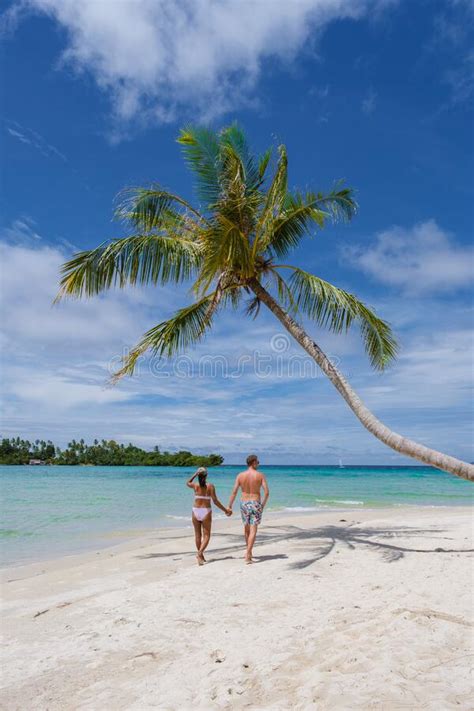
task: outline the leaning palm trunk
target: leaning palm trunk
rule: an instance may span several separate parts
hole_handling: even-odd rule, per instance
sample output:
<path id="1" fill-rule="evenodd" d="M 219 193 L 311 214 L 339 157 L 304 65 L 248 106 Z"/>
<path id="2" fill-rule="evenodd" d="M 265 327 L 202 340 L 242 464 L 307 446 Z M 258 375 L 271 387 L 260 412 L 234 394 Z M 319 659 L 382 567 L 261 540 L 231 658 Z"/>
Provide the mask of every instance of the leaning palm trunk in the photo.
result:
<path id="1" fill-rule="evenodd" d="M 374 416 L 321 349 L 308 335 L 305 331 L 290 315 L 285 312 L 266 289 L 261 285 L 257 279 L 253 278 L 247 283 L 258 299 L 266 305 L 301 346 L 314 360 L 336 388 L 365 428 L 385 444 L 400 453 L 418 460 L 436 468 L 446 471 L 470 481 L 474 481 L 474 465 L 429 448 L 394 432 Z"/>

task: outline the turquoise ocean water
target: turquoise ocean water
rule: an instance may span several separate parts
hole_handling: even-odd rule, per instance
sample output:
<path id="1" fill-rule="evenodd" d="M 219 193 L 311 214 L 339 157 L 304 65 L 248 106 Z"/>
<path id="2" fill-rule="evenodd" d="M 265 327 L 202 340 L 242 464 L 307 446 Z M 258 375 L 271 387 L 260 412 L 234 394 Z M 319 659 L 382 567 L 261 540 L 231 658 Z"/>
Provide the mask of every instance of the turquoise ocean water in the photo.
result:
<path id="1" fill-rule="evenodd" d="M 95 549 L 121 542 L 151 528 L 189 525 L 193 493 L 184 485 L 193 470 L 185 468 L 159 467 L 97 467 L 1 466 L 0 470 L 2 523 L 0 531 L 1 549 L 0 565 L 13 565 Z M 429 467 L 390 467 L 270 466 L 261 468 L 266 474 L 272 491 L 266 518 L 280 511 L 300 513 L 319 510 L 408 505 L 413 506 L 437 506 L 468 505 L 473 503 L 474 486 L 470 483 Z M 226 505 L 235 475 L 242 467 L 223 466 L 211 469 L 209 480 L 215 484 L 219 498 Z M 214 515 L 224 516 L 218 509 Z M 234 517 L 239 513 L 235 506 Z"/>

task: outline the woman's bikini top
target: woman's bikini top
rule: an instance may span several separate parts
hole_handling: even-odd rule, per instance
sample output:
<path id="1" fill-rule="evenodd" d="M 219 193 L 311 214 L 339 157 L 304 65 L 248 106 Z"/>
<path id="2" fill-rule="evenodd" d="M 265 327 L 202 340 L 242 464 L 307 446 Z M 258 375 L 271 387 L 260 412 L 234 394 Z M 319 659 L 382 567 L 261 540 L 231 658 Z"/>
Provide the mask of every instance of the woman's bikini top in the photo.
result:
<path id="1" fill-rule="evenodd" d="M 207 496 L 197 495 L 196 494 L 195 499 L 202 499 L 211 500 L 211 496 Z"/>

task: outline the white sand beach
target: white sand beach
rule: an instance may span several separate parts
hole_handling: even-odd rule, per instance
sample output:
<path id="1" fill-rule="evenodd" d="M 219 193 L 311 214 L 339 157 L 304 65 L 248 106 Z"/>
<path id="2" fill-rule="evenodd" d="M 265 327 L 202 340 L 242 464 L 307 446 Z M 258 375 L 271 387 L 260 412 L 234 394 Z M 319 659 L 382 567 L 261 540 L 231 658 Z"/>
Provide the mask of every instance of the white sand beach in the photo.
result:
<path id="1" fill-rule="evenodd" d="M 472 614 L 472 514 L 468 508 L 412 508 L 335 511 L 295 516 L 267 515 L 261 527 L 254 565 L 244 566 L 240 522 L 235 518 L 216 522 L 206 567 L 196 566 L 190 529 L 156 530 L 141 538 L 106 550 L 3 570 L 3 616 L 2 709 L 13 711 L 204 709 L 432 710 L 473 709 L 471 670 L 474 657 Z"/>

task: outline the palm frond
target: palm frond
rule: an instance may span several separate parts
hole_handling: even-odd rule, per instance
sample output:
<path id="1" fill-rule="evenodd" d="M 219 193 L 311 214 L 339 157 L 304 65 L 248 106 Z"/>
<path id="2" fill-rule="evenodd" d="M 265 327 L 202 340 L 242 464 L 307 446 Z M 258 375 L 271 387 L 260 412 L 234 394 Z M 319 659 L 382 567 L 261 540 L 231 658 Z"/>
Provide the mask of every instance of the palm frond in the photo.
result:
<path id="1" fill-rule="evenodd" d="M 203 338 L 212 321 L 214 313 L 210 308 L 215 296 L 213 292 L 195 303 L 178 310 L 174 316 L 167 320 L 162 322 L 145 333 L 141 340 L 123 360 L 123 365 L 112 377 L 112 382 L 116 382 L 125 375 L 133 375 L 138 359 L 146 352 L 150 350 L 153 355 L 170 358 L 197 343 Z"/>
<path id="2" fill-rule="evenodd" d="M 245 149 L 222 137 L 221 145 L 220 178 L 222 190 L 218 201 L 214 206 L 214 210 L 239 226 L 240 231 L 248 237 L 253 231 L 255 219 L 262 197 L 258 189 L 259 182 L 258 171 L 253 163 L 253 159 L 246 155 Z"/>
<path id="3" fill-rule="evenodd" d="M 298 305 L 292 292 L 289 286 L 276 269 L 271 268 L 270 273 L 271 277 L 276 281 L 278 297 L 280 301 L 291 314 L 296 315 L 298 311 Z"/>
<path id="4" fill-rule="evenodd" d="M 189 279 L 199 265 L 202 258 L 202 249 L 199 243 L 174 235 L 145 234 L 116 239 L 109 243 L 105 243 L 92 250 L 80 252 L 62 266 L 61 271 L 60 289 L 55 302 L 66 296 L 70 296 L 79 298 L 83 296 L 90 297 L 114 286 L 155 284 L 159 283 L 178 282 Z"/>
<path id="5" fill-rule="evenodd" d="M 229 307 L 233 309 L 237 309 L 240 304 L 242 295 L 242 289 L 240 285 L 235 285 L 226 288 L 223 293 L 221 304 L 222 308 Z"/>
<path id="6" fill-rule="evenodd" d="M 241 157 L 232 145 L 224 145 L 221 148 L 220 180 L 221 182 L 221 192 L 219 200 L 216 206 L 219 210 L 224 210 L 229 214 L 234 214 L 236 209 L 241 213 L 245 203 L 246 189 L 245 169 Z"/>
<path id="7" fill-rule="evenodd" d="M 245 311 L 246 315 L 254 319 L 258 316 L 261 306 L 261 300 L 256 296 L 249 299 Z"/>
<path id="8" fill-rule="evenodd" d="M 288 267 L 294 271 L 289 281 L 289 287 L 292 291 L 298 309 L 321 326 L 326 328 L 335 333 L 340 333 L 348 330 L 354 321 L 359 324 L 366 352 L 373 367 L 382 371 L 396 356 L 398 351 L 398 345 L 394 337 L 389 324 L 380 318 L 352 294 L 336 287 L 328 282 L 296 267 Z"/>
<path id="9" fill-rule="evenodd" d="M 391 364 L 397 356 L 399 350 L 399 346 L 396 340 L 389 324 L 380 318 L 372 311 L 361 302 L 359 302 L 357 319 L 359 324 L 364 342 L 366 352 L 373 367 L 378 370 L 383 370 Z"/>
<path id="10" fill-rule="evenodd" d="M 249 149 L 244 131 L 235 123 L 221 131 L 220 138 L 221 151 L 225 154 L 226 150 L 230 149 L 239 159 L 242 169 L 246 193 L 248 196 L 257 187 L 261 180 L 259 171 L 259 167 Z"/>
<path id="11" fill-rule="evenodd" d="M 344 188 L 340 187 L 343 181 L 338 181 L 332 191 L 325 193 L 320 192 L 316 193 L 307 193 L 307 200 L 312 203 L 315 208 L 327 211 L 331 216 L 334 221 L 340 220 L 347 221 L 351 220 L 354 216 L 357 210 L 357 204 L 354 198 L 354 190 L 348 187 Z"/>
<path id="12" fill-rule="evenodd" d="M 224 271 L 218 279 L 215 289 L 215 295 L 212 303 L 210 307 L 210 314 L 214 313 L 219 305 L 227 306 L 228 305 L 235 309 L 238 305 L 240 301 L 242 289 L 242 284 L 232 271 Z"/>
<path id="13" fill-rule="evenodd" d="M 291 250 L 296 248 L 302 238 L 309 233 L 310 227 L 315 224 L 320 228 L 324 227 L 324 220 L 329 214 L 315 207 L 312 193 L 304 195 L 297 192 L 287 194 L 282 207 L 282 211 L 275 219 L 272 226 L 267 232 L 267 237 L 261 244 L 261 249 L 267 249 L 273 254 L 279 257 L 283 257 Z"/>
<path id="14" fill-rule="evenodd" d="M 133 225 L 134 229 L 141 232 L 149 232 L 162 228 L 164 222 L 174 215 L 176 219 L 193 216 L 202 224 L 207 220 L 184 199 L 168 191 L 162 189 L 158 186 L 153 186 L 149 188 L 134 187 L 123 190 L 120 194 L 120 200 L 116 212 L 116 217 Z M 178 207 L 181 212 L 175 212 L 174 206 Z"/>
<path id="15" fill-rule="evenodd" d="M 258 165 L 258 169 L 260 181 L 264 181 L 266 171 L 270 160 L 272 155 L 272 148 L 270 148 L 260 157 Z"/>
<path id="16" fill-rule="evenodd" d="M 265 202 L 257 223 L 253 247 L 253 252 L 254 256 L 265 250 L 266 242 L 275 218 L 281 212 L 287 193 L 287 176 L 288 162 L 286 148 L 284 145 L 280 145 L 278 150 L 279 152 L 279 157 L 273 180 L 267 191 Z"/>
<path id="17" fill-rule="evenodd" d="M 195 285 L 196 293 L 205 293 L 213 281 L 218 278 L 221 272 L 228 272 L 233 274 L 237 280 L 243 277 L 249 276 L 253 273 L 254 265 L 248 240 L 241 230 L 238 224 L 230 219 L 222 212 L 217 215 L 213 226 L 203 233 L 203 258 L 198 278 Z"/>
<path id="18" fill-rule="evenodd" d="M 183 148 L 185 160 L 195 175 L 196 179 L 196 191 L 199 199 L 205 204 L 208 209 L 218 200 L 221 190 L 219 171 L 220 153 L 220 144 L 218 134 L 209 128 L 190 125 L 181 130 L 177 141 Z"/>

